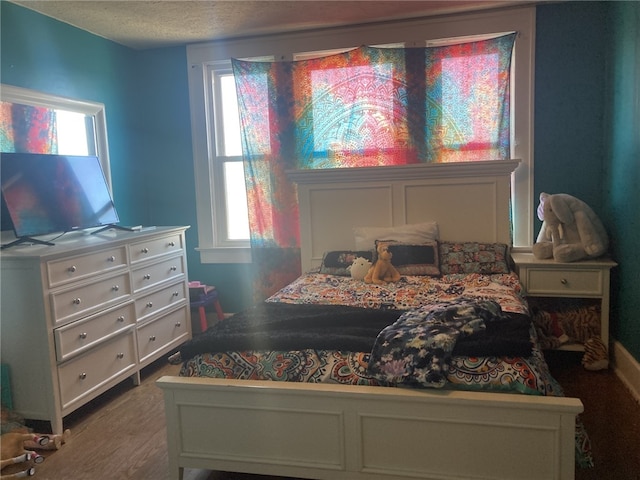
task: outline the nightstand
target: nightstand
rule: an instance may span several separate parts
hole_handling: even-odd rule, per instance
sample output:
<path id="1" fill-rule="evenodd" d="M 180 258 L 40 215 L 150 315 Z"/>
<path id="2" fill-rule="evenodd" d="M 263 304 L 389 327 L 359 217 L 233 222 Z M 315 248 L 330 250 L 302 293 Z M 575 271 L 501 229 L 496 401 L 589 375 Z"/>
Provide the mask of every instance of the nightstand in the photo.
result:
<path id="1" fill-rule="evenodd" d="M 557 262 L 552 259 L 541 260 L 534 257 L 532 253 L 512 253 L 512 258 L 527 297 L 590 299 L 599 303 L 600 311 L 600 336 L 603 343 L 609 347 L 610 276 L 610 270 L 618 264 L 605 257 L 597 259 L 580 261 L 568 263 Z M 577 350 L 583 350 L 583 346 L 579 344 L 567 344 L 560 349 Z"/>

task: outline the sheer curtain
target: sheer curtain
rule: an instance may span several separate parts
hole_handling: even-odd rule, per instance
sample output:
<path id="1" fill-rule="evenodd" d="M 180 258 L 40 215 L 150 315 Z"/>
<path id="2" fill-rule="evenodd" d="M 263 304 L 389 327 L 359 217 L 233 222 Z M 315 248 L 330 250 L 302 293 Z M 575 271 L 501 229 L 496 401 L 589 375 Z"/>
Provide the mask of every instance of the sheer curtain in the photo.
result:
<path id="1" fill-rule="evenodd" d="M 254 295 L 258 302 L 300 275 L 298 207 L 295 187 L 286 176 L 286 169 L 339 168 L 437 162 L 458 162 L 507 159 L 510 155 L 509 93 L 511 56 L 516 33 L 488 40 L 428 48 L 378 48 L 365 46 L 340 54 L 308 60 L 285 62 L 232 61 L 237 93 L 242 135 L 242 143 L 249 212 L 250 236 L 255 276 Z"/>
<path id="2" fill-rule="evenodd" d="M 36 153 L 57 153 L 56 112 L 52 109 L 4 102 L 0 102 L 0 152 Z"/>

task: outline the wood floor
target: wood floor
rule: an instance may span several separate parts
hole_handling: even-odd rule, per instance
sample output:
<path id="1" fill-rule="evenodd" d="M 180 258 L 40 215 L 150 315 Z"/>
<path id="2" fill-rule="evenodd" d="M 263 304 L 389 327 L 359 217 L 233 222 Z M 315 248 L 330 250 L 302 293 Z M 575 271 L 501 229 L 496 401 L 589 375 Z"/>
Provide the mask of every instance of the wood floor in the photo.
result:
<path id="1" fill-rule="evenodd" d="M 36 467 L 36 479 L 41 480 L 87 480 L 110 479 L 169 480 L 162 393 L 154 381 L 163 375 L 176 375 L 180 367 L 169 365 L 162 359 L 143 370 L 143 383 L 136 387 L 128 380 L 66 418 L 64 427 L 71 429 L 71 440 L 58 451 L 46 453 L 46 460 Z M 563 386 L 567 395 L 580 397 L 585 405 L 583 420 L 590 435 L 596 467 L 590 469 L 577 469 L 576 480 L 640 480 L 640 407 L 612 371 L 588 372 L 581 368 L 578 356 L 562 354 L 549 359 L 553 373 Z M 184 480 L 266 480 L 268 477 L 186 469 Z"/>

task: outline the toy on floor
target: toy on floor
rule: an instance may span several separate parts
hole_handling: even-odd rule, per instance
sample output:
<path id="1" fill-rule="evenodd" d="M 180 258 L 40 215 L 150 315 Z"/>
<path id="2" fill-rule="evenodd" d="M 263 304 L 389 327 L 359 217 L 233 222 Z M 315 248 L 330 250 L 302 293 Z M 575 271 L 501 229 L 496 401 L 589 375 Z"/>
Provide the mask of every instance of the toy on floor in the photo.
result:
<path id="1" fill-rule="evenodd" d="M 401 276 L 397 269 L 391 264 L 392 254 L 388 248 L 388 244 L 383 242 L 376 242 L 377 259 L 376 259 L 374 264 L 371 266 L 364 279 L 365 283 L 384 284 L 391 282 L 396 282 L 400 280 Z"/>
<path id="2" fill-rule="evenodd" d="M 38 464 L 44 462 L 44 457 L 40 455 L 32 449 L 50 450 L 57 450 L 67 441 L 70 435 L 70 430 L 66 430 L 62 435 L 45 435 L 29 433 L 22 431 L 18 431 L 6 433 L 0 436 L 0 478 L 5 479 L 22 478 L 35 475 L 35 468 L 31 466 L 24 470 L 7 475 L 2 475 L 1 471 L 10 465 L 30 462 L 28 463 Z"/>

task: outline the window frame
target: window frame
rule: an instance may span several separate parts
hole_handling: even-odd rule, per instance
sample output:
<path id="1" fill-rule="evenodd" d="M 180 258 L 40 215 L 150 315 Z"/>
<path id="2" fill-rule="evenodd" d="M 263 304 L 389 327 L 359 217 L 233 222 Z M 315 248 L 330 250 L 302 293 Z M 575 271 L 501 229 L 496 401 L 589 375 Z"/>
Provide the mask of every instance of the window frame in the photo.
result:
<path id="1" fill-rule="evenodd" d="M 447 38 L 497 34 L 501 32 L 516 31 L 518 35 L 514 55 L 512 100 L 511 104 L 512 158 L 520 160 L 520 164 L 512 176 L 513 250 L 530 251 L 533 240 L 533 114 L 535 42 L 535 6 L 424 18 L 367 25 L 333 28 L 328 36 L 327 30 L 292 33 L 191 45 L 187 46 L 187 54 L 196 190 L 198 233 L 198 248 L 202 263 L 251 263 L 251 247 L 226 243 L 218 238 L 220 215 L 215 206 L 224 204 L 218 200 L 220 175 L 211 159 L 216 147 L 215 130 L 211 128 L 214 118 L 211 89 L 207 85 L 207 73 L 212 66 L 230 65 L 230 58 L 271 57 L 281 60 L 291 60 L 301 52 L 326 51 L 344 49 L 362 44 L 377 45 L 402 43 L 406 46 L 424 46 Z"/>
<path id="2" fill-rule="evenodd" d="M 107 131 L 105 105 L 101 103 L 65 97 L 11 85 L 1 84 L 0 89 L 0 100 L 4 102 L 40 107 L 44 107 L 55 110 L 64 110 L 83 114 L 93 119 L 94 126 L 95 144 L 96 155 L 100 161 L 110 193 L 113 195 L 111 178 Z"/>

